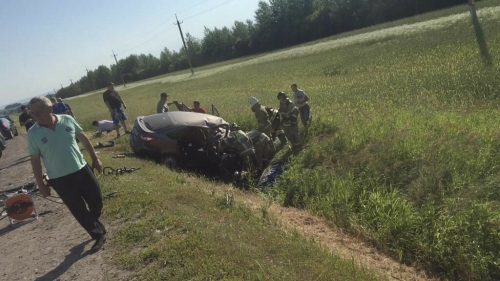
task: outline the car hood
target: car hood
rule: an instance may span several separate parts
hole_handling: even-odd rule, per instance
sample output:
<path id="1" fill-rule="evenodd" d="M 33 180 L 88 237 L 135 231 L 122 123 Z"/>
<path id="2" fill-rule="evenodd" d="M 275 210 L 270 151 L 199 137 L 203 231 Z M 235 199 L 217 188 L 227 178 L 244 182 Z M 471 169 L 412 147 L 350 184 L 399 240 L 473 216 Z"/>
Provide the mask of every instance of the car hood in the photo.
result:
<path id="1" fill-rule="evenodd" d="M 162 113 L 146 116 L 140 116 L 136 119 L 138 123 L 144 131 L 153 132 L 162 129 L 171 127 L 184 126 L 191 126 L 209 128 L 220 125 L 224 124 L 228 124 L 225 120 L 220 117 L 215 116 L 207 114 L 189 112 L 175 111 L 173 112 Z"/>

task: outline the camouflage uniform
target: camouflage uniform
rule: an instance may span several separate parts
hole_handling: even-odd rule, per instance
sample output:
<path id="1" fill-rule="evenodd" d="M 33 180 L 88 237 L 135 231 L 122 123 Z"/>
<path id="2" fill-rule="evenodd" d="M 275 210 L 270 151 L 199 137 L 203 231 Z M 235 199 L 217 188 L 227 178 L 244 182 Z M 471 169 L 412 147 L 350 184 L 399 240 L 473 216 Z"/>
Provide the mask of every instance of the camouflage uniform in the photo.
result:
<path id="1" fill-rule="evenodd" d="M 264 107 L 259 103 L 257 103 L 251 108 L 254 113 L 258 123 L 258 128 L 256 129 L 263 133 L 264 133 L 268 136 L 270 136 L 271 132 L 271 122 L 269 121 L 269 117 L 267 112 Z"/>
<path id="2" fill-rule="evenodd" d="M 270 107 L 265 108 L 269 116 L 269 120 L 271 123 L 271 133 L 270 137 L 273 142 L 274 142 L 277 137 L 280 141 L 280 145 L 282 146 L 286 144 L 287 140 L 283 130 L 282 125 L 281 127 L 280 115 L 277 109 L 274 109 Z"/>
<path id="3" fill-rule="evenodd" d="M 237 130 L 232 132 L 231 130 L 229 138 L 224 139 L 222 143 L 223 146 L 226 147 L 234 146 L 237 150 L 241 158 L 242 158 L 246 165 L 253 167 L 255 164 L 257 158 L 254 146 L 248 135 L 241 130 Z"/>
<path id="4" fill-rule="evenodd" d="M 298 153 L 302 147 L 302 141 L 299 133 L 297 121 L 298 116 L 299 112 L 296 106 L 287 98 L 282 104 L 280 101 L 279 110 L 280 118 L 282 127 L 287 138 L 290 142 L 292 146 L 292 150 L 294 153 Z"/>
<path id="5" fill-rule="evenodd" d="M 248 133 L 249 138 L 251 139 L 255 149 L 255 153 L 257 161 L 257 164 L 258 168 L 262 168 L 263 163 L 268 161 L 270 153 L 269 149 L 270 145 L 272 142 L 268 136 L 258 130 L 253 130 Z"/>
<path id="6" fill-rule="evenodd" d="M 258 126 L 257 130 L 266 136 L 267 136 L 267 140 L 263 138 L 259 140 L 268 147 L 263 148 L 262 160 L 267 161 L 270 156 L 274 155 L 275 151 L 274 142 L 270 141 L 271 131 L 271 123 L 269 120 L 269 116 L 264 106 L 259 103 L 257 103 L 251 108 L 254 113 L 258 123 Z"/>

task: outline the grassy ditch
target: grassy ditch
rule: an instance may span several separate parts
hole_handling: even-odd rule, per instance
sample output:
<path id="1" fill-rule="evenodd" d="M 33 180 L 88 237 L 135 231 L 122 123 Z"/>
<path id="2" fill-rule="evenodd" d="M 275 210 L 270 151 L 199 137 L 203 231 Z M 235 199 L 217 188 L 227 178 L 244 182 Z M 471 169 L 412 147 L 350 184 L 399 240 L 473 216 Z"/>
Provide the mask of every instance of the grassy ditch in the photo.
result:
<path id="1" fill-rule="evenodd" d="M 379 280 L 375 275 L 354 265 L 352 261 L 341 260 L 313 242 L 305 239 L 296 233 L 282 229 L 265 211 L 256 213 L 236 202 L 235 195 L 229 191 L 221 192 L 218 184 L 196 176 L 170 171 L 149 161 L 130 158 L 112 159 L 109 150 L 99 153 L 106 164 L 115 167 L 142 167 L 137 172 L 118 176 L 99 176 L 104 193 L 118 191 L 117 196 L 105 201 L 104 216 L 110 224 L 111 236 L 107 247 L 111 264 L 129 274 L 126 280 Z M 123 143 L 115 147 L 116 152 L 123 153 Z M 108 273 L 110 279 L 121 277 Z"/>

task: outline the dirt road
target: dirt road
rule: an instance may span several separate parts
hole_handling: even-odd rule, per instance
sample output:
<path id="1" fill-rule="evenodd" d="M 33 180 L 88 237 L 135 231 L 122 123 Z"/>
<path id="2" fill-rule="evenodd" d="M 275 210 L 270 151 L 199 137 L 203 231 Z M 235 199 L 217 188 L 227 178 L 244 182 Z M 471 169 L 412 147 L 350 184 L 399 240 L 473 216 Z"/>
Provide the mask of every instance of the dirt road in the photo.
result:
<path id="1" fill-rule="evenodd" d="M 102 267 L 103 263 L 103 251 L 93 254 L 88 251 L 93 242 L 61 202 L 52 202 L 40 197 L 34 197 L 34 204 L 39 216 L 38 220 L 28 219 L 11 227 L 8 218 L 1 216 L 0 227 L 0 280 L 18 281 L 23 280 L 51 281 L 58 280 L 62 281 L 71 280 L 96 281 L 104 280 Z M 33 178 L 27 148 L 26 135 L 20 134 L 19 136 L 7 141 L 7 147 L 0 161 L 0 191 L 31 182 Z"/>

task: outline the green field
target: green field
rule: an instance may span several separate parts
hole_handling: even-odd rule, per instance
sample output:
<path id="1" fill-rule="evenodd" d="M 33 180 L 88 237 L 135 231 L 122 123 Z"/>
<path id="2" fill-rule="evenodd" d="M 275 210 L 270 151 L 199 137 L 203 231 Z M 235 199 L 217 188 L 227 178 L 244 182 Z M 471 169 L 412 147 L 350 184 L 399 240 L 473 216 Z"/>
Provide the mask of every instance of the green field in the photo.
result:
<path id="1" fill-rule="evenodd" d="M 267 196 L 283 205 L 307 209 L 356 235 L 364 237 L 394 259 L 424 269 L 440 278 L 454 280 L 497 280 L 500 276 L 500 63 L 500 0 L 478 2 L 478 13 L 489 53 L 482 55 L 465 5 L 452 10 L 461 14 L 432 19 L 427 15 L 412 18 L 362 32 L 347 34 L 296 48 L 200 69 L 194 77 L 171 75 L 125 88 L 117 87 L 127 104 L 130 126 L 136 116 L 153 114 L 160 92 L 171 93 L 170 99 L 190 103 L 197 98 L 207 109 L 211 103 L 217 105 L 223 117 L 249 130 L 257 125 L 246 99 L 254 95 L 266 105 L 277 106 L 276 93 L 281 90 L 290 93 L 289 84 L 295 81 L 310 96 L 313 118 L 305 150 L 293 160 L 287 170 Z M 105 218 L 115 228 L 110 242 L 113 265 L 136 272 L 136 280 L 364 280 L 372 278 L 367 271 L 332 256 L 313 243 L 295 234 L 283 233 L 265 212 L 255 214 L 234 202 L 229 195 L 211 195 L 207 190 L 217 190 L 217 184 L 196 176 L 172 172 L 149 161 L 131 158 L 119 163 L 108 150 L 100 153 L 106 165 L 143 166 L 139 172 L 117 178 L 101 177 L 105 191 L 119 190 L 122 195 L 105 203 Z M 97 94 L 69 101 L 80 123 L 90 132 L 90 121 L 109 118 L 101 97 Z M 112 151 L 131 152 L 125 136 Z"/>

